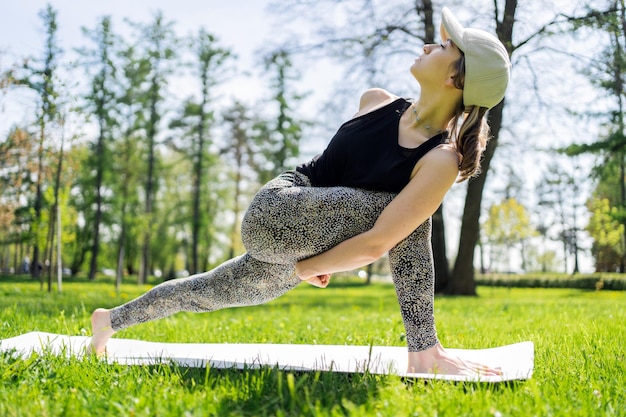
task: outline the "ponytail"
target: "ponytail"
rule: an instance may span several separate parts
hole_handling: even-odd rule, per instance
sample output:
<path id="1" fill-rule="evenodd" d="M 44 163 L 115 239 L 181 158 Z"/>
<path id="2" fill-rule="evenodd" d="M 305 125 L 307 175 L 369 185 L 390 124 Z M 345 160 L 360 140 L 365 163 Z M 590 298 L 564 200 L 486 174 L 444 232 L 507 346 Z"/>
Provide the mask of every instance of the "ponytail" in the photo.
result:
<path id="1" fill-rule="evenodd" d="M 452 139 L 455 144 L 457 153 L 460 159 L 459 168 L 459 177 L 457 182 L 462 182 L 472 177 L 477 176 L 480 172 L 480 164 L 482 155 L 486 147 L 489 137 L 489 127 L 486 121 L 486 114 L 489 108 L 476 106 L 469 106 L 465 107 L 461 102 L 451 122 L 452 129 Z M 465 72 L 465 58 L 463 53 L 461 57 L 456 63 L 456 67 L 455 86 L 460 89 L 463 89 Z"/>
<path id="2" fill-rule="evenodd" d="M 489 137 L 489 127 L 486 121 L 486 114 L 488 109 L 484 107 L 471 106 L 456 114 L 451 126 L 457 127 L 462 118 L 462 123 L 458 129 L 453 129 L 453 138 L 460 161 L 459 166 L 459 177 L 457 182 L 462 182 L 472 177 L 477 176 L 480 172 L 480 164 L 482 155 L 486 147 Z"/>

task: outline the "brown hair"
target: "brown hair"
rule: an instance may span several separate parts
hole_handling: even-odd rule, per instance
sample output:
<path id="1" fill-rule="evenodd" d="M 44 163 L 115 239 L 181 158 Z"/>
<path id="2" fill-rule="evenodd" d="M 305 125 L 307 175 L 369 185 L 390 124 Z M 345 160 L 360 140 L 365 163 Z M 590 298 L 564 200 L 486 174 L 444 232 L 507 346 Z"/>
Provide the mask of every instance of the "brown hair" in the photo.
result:
<path id="1" fill-rule="evenodd" d="M 459 177 L 457 182 L 462 182 L 480 173 L 480 163 L 482 155 L 486 147 L 489 137 L 489 127 L 486 121 L 486 114 L 489 108 L 476 106 L 465 106 L 461 101 L 451 122 L 451 127 L 452 135 L 460 161 L 459 166 Z M 463 52 L 460 59 L 453 64 L 456 70 L 456 74 L 454 79 L 456 88 L 463 89 L 464 84 L 465 66 L 465 58 Z"/>

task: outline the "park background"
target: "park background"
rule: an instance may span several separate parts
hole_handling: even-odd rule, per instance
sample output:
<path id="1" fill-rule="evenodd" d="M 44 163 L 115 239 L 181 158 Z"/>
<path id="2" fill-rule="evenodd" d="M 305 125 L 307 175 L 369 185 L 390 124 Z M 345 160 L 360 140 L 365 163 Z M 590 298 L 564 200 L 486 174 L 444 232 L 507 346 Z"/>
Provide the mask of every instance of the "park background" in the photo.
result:
<path id="1" fill-rule="evenodd" d="M 535 342 L 535 372 L 528 382 L 492 385 L 405 381 L 389 376 L 286 372 L 276 369 L 246 370 L 186 369 L 165 364 L 152 367 L 122 367 L 95 360 L 41 354 L 21 358 L 6 352 L 0 355 L 0 415 L 271 416 L 406 416 L 410 415 L 467 416 L 626 416 L 624 241 L 624 44 L 624 2 L 612 0 L 519 2 L 512 0 L 459 2 L 349 0 L 72 2 L 36 1 L 4 2 L 0 23 L 0 339 L 36 331 L 88 336 L 90 311 L 123 303 L 166 279 L 206 269 L 243 250 L 237 237 L 238 219 L 254 191 L 267 177 L 321 152 L 339 124 L 356 112 L 359 94 L 374 85 L 408 97 L 418 95 L 408 69 L 425 42 L 437 41 L 440 9 L 448 5 L 465 25 L 484 28 L 499 35 L 511 53 L 514 70 L 506 101 L 491 112 L 496 129 L 482 177 L 454 187 L 434 220 L 439 293 L 435 302 L 438 334 L 445 347 L 482 348 L 528 340 Z M 325 291 L 304 285 L 267 305 L 224 310 L 208 314 L 181 314 L 124 330 L 118 337 L 167 342 L 355 344 L 405 346 L 405 337 L 393 286 L 386 282 L 384 261 L 369 269 L 336 277 Z M 203 103 L 198 49 L 209 51 L 208 93 Z M 21 269 L 27 257 L 32 268 L 35 248 L 43 268 L 37 278 Z M 109 14 L 114 41 L 100 42 L 104 19 Z M 94 53 L 106 43 L 111 63 Z M 53 38 L 48 37 L 52 16 L 57 26 Z M 154 155 L 152 176 L 148 175 L 149 155 Z M 195 171 L 202 180 L 193 188 Z"/>
<path id="2" fill-rule="evenodd" d="M 356 110 L 359 93 L 373 85 L 410 97 L 418 94 L 408 70 L 424 43 L 438 40 L 438 13 L 430 2 L 253 2 L 236 4 L 183 2 L 121 3 L 71 5 L 62 1 L 51 4 L 31 1 L 10 4 L 4 16 L 0 63 L 5 74 L 0 129 L 4 146 L 0 268 L 6 271 L 28 271 L 38 276 L 64 270 L 67 276 L 86 272 L 91 280 L 98 274 L 137 275 L 140 283 L 152 276 L 170 278 L 204 270 L 243 250 L 238 238 L 239 220 L 252 194 L 264 181 L 322 151 L 336 127 Z M 507 2 L 499 13 L 489 5 L 450 5 L 465 24 L 497 30 L 512 55 L 513 76 L 506 100 L 492 111 L 493 139 L 484 158 L 485 173 L 475 181 L 454 187 L 435 216 L 434 247 L 439 291 L 474 294 L 474 272 L 616 272 L 624 269 L 623 121 L 620 53 L 624 35 L 589 11 L 589 7 L 612 8 L 612 2 L 555 1 L 539 5 L 517 5 L 514 26 L 508 23 L 514 2 Z M 364 275 L 385 274 L 384 262 L 370 267 Z"/>

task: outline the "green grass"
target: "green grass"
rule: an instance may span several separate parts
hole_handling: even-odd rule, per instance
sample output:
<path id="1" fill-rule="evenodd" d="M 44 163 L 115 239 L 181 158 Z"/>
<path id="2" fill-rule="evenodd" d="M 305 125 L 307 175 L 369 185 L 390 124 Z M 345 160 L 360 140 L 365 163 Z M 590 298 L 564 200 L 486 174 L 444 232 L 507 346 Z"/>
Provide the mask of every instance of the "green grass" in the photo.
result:
<path id="1" fill-rule="evenodd" d="M 409 382 L 393 376 L 285 372 L 274 369 L 248 370 L 189 369 L 166 365 L 133 367 L 105 364 L 96 360 L 34 355 L 27 359 L 16 359 L 6 354 L 0 356 L 0 416 L 376 416 L 626 416 L 626 292 L 558 289 L 479 288 L 480 297 L 438 297 L 435 304 L 439 336 L 446 347 L 479 348 L 531 340 L 536 344 L 535 373 L 529 381 L 495 385 L 471 383 Z M 116 336 L 166 342 L 241 342 L 404 345 L 404 335 L 393 287 L 385 284 L 365 286 L 334 282 L 326 291 L 304 285 L 272 303 L 261 306 L 226 310 L 208 314 L 182 314 L 122 331 Z M 126 284 L 118 297 L 109 283 L 64 283 L 64 294 L 40 292 L 38 283 L 0 280 L 0 339 L 35 330 L 71 334 L 88 334 L 90 312 L 98 306 L 114 306 L 142 293 L 146 288 Z"/>

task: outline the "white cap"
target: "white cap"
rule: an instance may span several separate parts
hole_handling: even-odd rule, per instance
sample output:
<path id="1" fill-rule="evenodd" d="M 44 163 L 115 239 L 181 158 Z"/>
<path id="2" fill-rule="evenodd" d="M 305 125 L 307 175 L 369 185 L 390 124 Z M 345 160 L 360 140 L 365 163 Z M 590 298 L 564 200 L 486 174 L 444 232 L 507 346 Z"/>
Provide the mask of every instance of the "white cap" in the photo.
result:
<path id="1" fill-rule="evenodd" d="M 510 76 L 510 60 L 506 49 L 497 37 L 483 30 L 471 28 L 464 28 L 448 8 L 444 6 L 442 13 L 441 35 L 444 41 L 449 38 L 465 54 L 465 75 L 463 93 L 463 102 L 465 106 L 473 105 L 490 108 L 495 107 L 504 97 Z"/>

